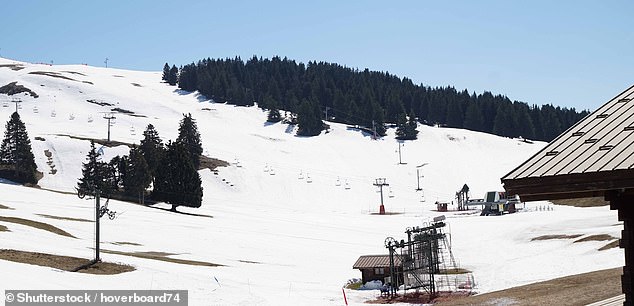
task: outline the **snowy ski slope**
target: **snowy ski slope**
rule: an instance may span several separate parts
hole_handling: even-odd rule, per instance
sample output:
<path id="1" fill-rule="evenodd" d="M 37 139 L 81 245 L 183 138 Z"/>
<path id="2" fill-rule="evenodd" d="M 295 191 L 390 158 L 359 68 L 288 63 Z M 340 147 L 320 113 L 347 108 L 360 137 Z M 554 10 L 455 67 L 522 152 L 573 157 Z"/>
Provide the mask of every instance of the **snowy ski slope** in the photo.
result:
<path id="1" fill-rule="evenodd" d="M 382 243 L 387 236 L 403 239 L 405 227 L 418 226 L 436 216 L 434 201 L 452 201 L 457 190 L 468 183 L 473 198 L 480 198 L 486 191 L 502 189 L 499 178 L 543 147 L 544 143 L 531 143 L 465 130 L 420 126 L 419 140 L 408 142 L 401 148 L 403 164 L 399 164 L 398 145 L 392 128 L 384 138 L 376 141 L 341 124 L 330 123 L 331 131 L 314 138 L 297 137 L 292 126 L 265 123 L 266 113 L 255 107 L 245 108 L 210 102 L 195 93 L 182 92 L 161 82 L 161 72 L 142 72 L 77 65 L 51 66 L 0 59 L 0 86 L 15 81 L 39 94 L 39 99 L 23 94 L 9 97 L 0 93 L 0 120 L 6 122 L 15 108 L 11 98 L 20 97 L 20 115 L 26 124 L 39 170 L 43 172 L 42 190 L 0 183 L 0 204 L 12 209 L 0 209 L 0 216 L 23 218 L 52 224 L 76 236 L 77 240 L 26 226 L 0 221 L 11 232 L 0 232 L 0 248 L 93 258 L 94 229 L 92 223 L 46 218 L 40 214 L 88 219 L 94 218 L 93 201 L 43 189 L 67 192 L 73 191 L 90 143 L 76 138 L 106 138 L 107 128 L 103 113 L 117 107 L 135 114 L 116 113 L 111 139 L 138 144 L 148 123 L 154 124 L 164 141 L 175 139 L 181 114 L 190 112 L 197 121 L 206 155 L 231 162 L 216 175 L 209 170 L 200 170 L 205 192 L 201 209 L 178 208 L 182 211 L 213 216 L 213 218 L 183 215 L 112 200 L 108 206 L 120 214 L 114 221 L 102 220 L 102 249 L 126 252 L 168 252 L 174 258 L 209 262 L 224 265 L 220 267 L 195 266 L 103 253 L 102 260 L 135 265 L 136 271 L 108 276 L 64 272 L 50 268 L 0 260 L 0 289 L 189 289 L 190 305 L 344 305 L 341 288 L 349 278 L 360 278 L 360 272 L 351 268 L 359 255 L 388 253 Z M 596 250 L 609 242 L 605 241 L 574 242 L 570 239 L 530 240 L 541 235 L 608 234 L 618 238 L 622 226 L 608 207 L 591 208 L 555 207 L 553 211 L 539 211 L 547 203 L 529 203 L 523 212 L 500 217 L 481 217 L 476 214 L 447 213 L 453 252 L 462 267 L 473 271 L 479 293 L 575 274 L 623 265 L 621 249 Z M 395 213 L 386 217 L 372 214 L 378 211 L 380 199 L 373 181 L 385 177 L 390 186 L 384 189 L 386 210 Z M 347 290 L 348 302 L 357 305 L 377 296 L 377 292 Z M 129 152 L 127 147 L 104 148 L 104 159 Z M 425 163 L 420 181 L 423 191 L 418 193 L 416 166 Z M 45 149 L 52 153 L 50 160 L 44 153 Z M 49 163 L 58 171 L 53 175 Z"/>

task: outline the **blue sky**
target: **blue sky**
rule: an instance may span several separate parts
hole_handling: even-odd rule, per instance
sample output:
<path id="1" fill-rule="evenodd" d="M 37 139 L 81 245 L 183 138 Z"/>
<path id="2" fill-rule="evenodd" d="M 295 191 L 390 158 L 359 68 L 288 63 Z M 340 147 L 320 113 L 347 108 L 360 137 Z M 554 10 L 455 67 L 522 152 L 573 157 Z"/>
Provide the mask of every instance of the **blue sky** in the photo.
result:
<path id="1" fill-rule="evenodd" d="M 255 54 L 265 57 L 278 55 L 304 62 L 311 60 L 334 62 L 353 68 L 386 71 L 431 86 L 451 86 L 478 92 L 486 90 L 532 104 L 550 104 L 593 110 L 634 83 L 631 72 L 634 65 L 634 20 L 630 16 L 634 8 L 634 1 L 312 1 L 41 1 L 3 1 L 0 22 L 0 56 L 27 62 L 52 62 L 56 64 L 84 63 L 104 67 L 104 59 L 109 57 L 109 66 L 137 70 L 161 70 L 165 62 L 179 66 L 207 57 L 220 58 L 240 56 L 245 60 Z"/>

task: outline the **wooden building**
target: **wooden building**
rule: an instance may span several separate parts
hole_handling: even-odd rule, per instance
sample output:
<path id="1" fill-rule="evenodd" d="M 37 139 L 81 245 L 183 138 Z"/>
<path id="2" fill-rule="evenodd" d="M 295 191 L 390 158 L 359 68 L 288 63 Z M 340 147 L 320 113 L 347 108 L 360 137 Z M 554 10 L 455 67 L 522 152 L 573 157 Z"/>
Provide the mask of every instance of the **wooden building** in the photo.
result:
<path id="1" fill-rule="evenodd" d="M 390 277 L 390 259 L 389 255 L 364 255 L 359 257 L 353 266 L 354 269 L 359 269 L 362 273 L 362 280 L 363 284 L 373 280 L 380 280 L 381 282 L 386 283 L 386 278 Z M 394 256 L 395 266 L 397 267 L 397 271 L 395 271 L 399 278 L 399 284 L 402 284 L 402 277 L 403 273 L 402 268 L 402 264 L 399 256 Z"/>
<path id="2" fill-rule="evenodd" d="M 634 99 L 634 85 L 612 99 L 582 120 L 560 135 L 535 155 L 502 178 L 502 183 L 509 194 L 518 194 L 522 201 L 549 200 L 588 197 L 603 197 L 610 202 L 611 209 L 618 210 L 618 219 L 624 223 L 620 245 L 625 250 L 625 264 L 622 277 L 622 288 L 625 295 L 625 305 L 633 305 L 634 263 Z"/>

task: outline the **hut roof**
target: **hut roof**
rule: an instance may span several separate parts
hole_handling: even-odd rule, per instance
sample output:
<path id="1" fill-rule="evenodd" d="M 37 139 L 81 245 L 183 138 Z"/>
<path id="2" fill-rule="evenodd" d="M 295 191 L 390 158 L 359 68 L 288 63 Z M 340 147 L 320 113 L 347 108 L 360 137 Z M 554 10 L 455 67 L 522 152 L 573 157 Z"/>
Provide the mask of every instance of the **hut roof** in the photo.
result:
<path id="1" fill-rule="evenodd" d="M 389 255 L 364 255 L 359 257 L 353 266 L 354 269 L 375 268 L 390 267 L 390 262 Z M 401 263 L 400 257 L 396 254 L 394 256 L 394 264 L 398 267 Z"/>
<path id="2" fill-rule="evenodd" d="M 501 179 L 508 194 L 519 194 L 524 201 L 597 196 L 603 196 L 606 190 L 634 188 L 634 85 L 615 97 L 560 135 L 540 151 Z"/>

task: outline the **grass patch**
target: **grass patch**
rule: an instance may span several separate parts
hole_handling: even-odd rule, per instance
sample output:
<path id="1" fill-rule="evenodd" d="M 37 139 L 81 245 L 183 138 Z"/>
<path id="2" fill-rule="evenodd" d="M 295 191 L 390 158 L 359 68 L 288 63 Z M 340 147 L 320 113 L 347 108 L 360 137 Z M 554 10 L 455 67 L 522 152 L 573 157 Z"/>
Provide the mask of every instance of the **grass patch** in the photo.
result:
<path id="1" fill-rule="evenodd" d="M 142 246 L 142 245 L 137 243 L 131 242 L 114 242 L 111 244 L 120 245 L 127 245 L 138 246 Z"/>
<path id="2" fill-rule="evenodd" d="M 66 80 L 74 81 L 78 82 L 77 80 L 64 76 L 56 72 L 35 71 L 34 71 L 27 73 L 29 74 L 42 75 L 51 77 L 58 78 Z"/>
<path id="3" fill-rule="evenodd" d="M 6 209 L 13 210 L 13 208 L 0 204 L 0 209 Z"/>
<path id="4" fill-rule="evenodd" d="M 54 268 L 66 271 L 71 271 L 80 266 L 85 265 L 91 261 L 87 259 L 41 253 L 22 251 L 7 249 L 0 249 L 0 259 L 16 262 Z M 133 271 L 136 269 L 129 265 L 106 262 L 99 262 L 86 269 L 79 270 L 78 272 L 82 273 L 93 274 L 110 275 Z"/>
<path id="5" fill-rule="evenodd" d="M 619 240 L 617 239 L 598 249 L 600 251 L 604 251 L 610 249 L 619 247 Z"/>
<path id="6" fill-rule="evenodd" d="M 75 136 L 64 134 L 54 134 L 57 136 L 70 137 L 68 138 L 75 139 L 93 141 L 97 144 L 99 144 L 108 147 L 113 147 L 121 145 L 126 145 L 124 146 L 132 147 L 132 144 L 113 140 L 112 139 L 109 143 L 107 140 L 103 139 L 99 139 L 84 137 Z"/>
<path id="7" fill-rule="evenodd" d="M 161 252 L 126 252 L 110 250 L 102 249 L 101 252 L 106 253 L 134 257 L 161 261 L 173 263 L 190 265 L 197 266 L 205 266 L 212 267 L 225 266 L 223 265 L 207 262 L 188 260 L 178 259 L 167 257 L 163 254 L 175 255 L 176 254 Z"/>
<path id="8" fill-rule="evenodd" d="M 561 205 L 579 207 L 591 207 L 604 206 L 609 205 L 609 201 L 605 201 L 603 197 L 592 197 L 588 198 L 569 199 L 555 200 L 550 201 L 557 205 Z"/>
<path id="9" fill-rule="evenodd" d="M 471 273 L 472 271 L 462 268 L 451 268 L 447 269 L 441 269 L 438 274 L 447 274 L 451 275 L 460 274 L 464 274 Z"/>
<path id="10" fill-rule="evenodd" d="M 25 219 L 14 217 L 8 217 L 0 216 L 0 221 L 14 223 L 32 227 L 40 229 L 63 236 L 74 238 L 76 237 L 61 229 L 49 224 L 41 222 Z"/>
<path id="11" fill-rule="evenodd" d="M 73 74 L 84 76 L 87 76 L 84 74 L 79 72 L 71 71 L 60 71 L 63 72 Z"/>
<path id="12" fill-rule="evenodd" d="M 213 170 L 219 167 L 225 167 L 229 166 L 229 163 L 225 161 L 214 158 L 209 157 L 202 155 L 200 157 L 200 163 L 199 170 L 205 169 L 207 168 L 211 170 Z"/>
<path id="13" fill-rule="evenodd" d="M 558 235 L 545 235 L 532 238 L 531 241 L 553 240 L 556 239 L 573 239 L 582 236 L 581 234 L 566 235 L 560 234 Z"/>
<path id="14" fill-rule="evenodd" d="M 135 112 L 131 111 L 117 107 L 116 108 L 112 108 L 111 111 L 117 112 L 125 114 L 135 114 L 133 113 Z"/>
<path id="15" fill-rule="evenodd" d="M 263 264 L 260 262 L 252 261 L 244 260 L 238 260 L 239 262 L 253 264 Z"/>
<path id="16" fill-rule="evenodd" d="M 9 232 L 8 228 L 6 226 L 2 225 L 0 225 L 0 232 Z"/>
<path id="17" fill-rule="evenodd" d="M 10 68 L 11 70 L 18 71 L 25 68 L 23 65 L 15 64 L 2 64 L 1 66 L 0 64 L 0 68 Z"/>
<path id="18" fill-rule="evenodd" d="M 87 99 L 86 101 L 90 103 L 95 104 L 101 106 L 113 106 L 113 104 L 107 102 L 99 101 L 92 99 Z"/>
<path id="19" fill-rule="evenodd" d="M 617 239 L 616 238 L 606 234 L 600 234 L 596 235 L 591 235 L 574 241 L 574 243 L 590 241 L 609 241 L 615 239 Z"/>
<path id="20" fill-rule="evenodd" d="M 86 219 L 78 218 L 74 218 L 68 217 L 58 216 L 43 214 L 35 214 L 46 218 L 49 218 L 59 220 L 77 221 L 80 222 L 92 222 L 94 221 Z"/>
<path id="21" fill-rule="evenodd" d="M 621 281 L 622 267 L 611 269 L 579 274 L 507 289 L 478 295 L 442 301 L 433 305 L 585 305 L 622 294 Z"/>
<path id="22" fill-rule="evenodd" d="M 356 282 L 352 282 L 345 285 L 346 290 L 347 289 L 354 290 L 359 290 L 359 289 L 363 284 L 360 280 Z"/>

